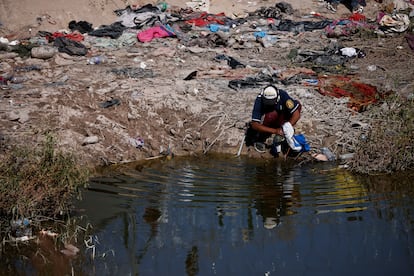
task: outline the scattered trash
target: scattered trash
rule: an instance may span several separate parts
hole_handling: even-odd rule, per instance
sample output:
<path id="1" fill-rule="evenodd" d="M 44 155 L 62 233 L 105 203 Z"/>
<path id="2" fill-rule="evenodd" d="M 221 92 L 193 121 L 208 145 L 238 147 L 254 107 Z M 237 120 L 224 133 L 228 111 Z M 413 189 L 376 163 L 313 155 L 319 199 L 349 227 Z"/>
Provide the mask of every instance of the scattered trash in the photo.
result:
<path id="1" fill-rule="evenodd" d="M 92 57 L 87 60 L 88 64 L 95 65 L 106 63 L 108 62 L 108 61 L 107 57 L 103 56 L 96 56 Z"/>
<path id="2" fill-rule="evenodd" d="M 130 138 L 130 143 L 135 147 L 139 149 L 143 148 L 144 144 L 144 139 L 140 137 L 135 137 L 137 138 Z"/>
<path id="3" fill-rule="evenodd" d="M 146 69 L 147 65 L 145 62 L 140 62 L 140 68 L 142 69 Z"/>
<path id="4" fill-rule="evenodd" d="M 99 137 L 97 136 L 88 136 L 87 138 L 86 136 L 82 142 L 82 145 L 95 144 L 99 142 Z"/>
<path id="5" fill-rule="evenodd" d="M 212 32 L 219 32 L 217 31 L 229 32 L 230 28 L 229 26 L 223 25 L 214 24 L 210 24 L 209 26 L 209 30 Z"/>
<path id="6" fill-rule="evenodd" d="M 21 219 L 19 219 L 10 221 L 11 230 L 12 234 L 15 238 L 20 238 L 20 241 L 24 241 L 29 239 L 32 235 L 32 229 L 30 226 L 31 223 L 29 219 L 25 218 Z"/>
<path id="7" fill-rule="evenodd" d="M 113 100 L 109 100 L 99 104 L 100 107 L 103 108 L 108 108 L 108 107 L 120 105 L 120 100 L 118 99 L 111 99 Z"/>
<path id="8" fill-rule="evenodd" d="M 310 85 L 314 86 L 318 85 L 319 81 L 316 79 L 303 79 L 302 82 L 303 85 Z"/>
<path id="9" fill-rule="evenodd" d="M 340 50 L 342 55 L 349 57 L 353 57 L 357 56 L 357 50 L 355 48 L 349 47 L 344 47 L 346 48 L 341 48 Z"/>
<path id="10" fill-rule="evenodd" d="M 26 77 L 22 76 L 14 76 L 10 78 L 10 82 L 15 84 L 19 84 L 24 82 L 28 79 Z"/>
<path id="11" fill-rule="evenodd" d="M 188 75 L 186 75 L 188 76 L 183 79 L 185 80 L 191 80 L 195 78 L 196 78 L 197 74 L 197 71 L 194 71 L 192 72 Z"/>
<path id="12" fill-rule="evenodd" d="M 343 154 L 339 156 L 339 159 L 344 160 L 346 160 L 353 159 L 353 158 L 355 154 L 353 153 L 345 153 L 347 154 Z"/>
<path id="13" fill-rule="evenodd" d="M 325 155 L 328 161 L 335 161 L 336 159 L 335 155 L 332 153 L 330 149 L 326 147 L 323 147 L 320 149 L 322 154 Z"/>

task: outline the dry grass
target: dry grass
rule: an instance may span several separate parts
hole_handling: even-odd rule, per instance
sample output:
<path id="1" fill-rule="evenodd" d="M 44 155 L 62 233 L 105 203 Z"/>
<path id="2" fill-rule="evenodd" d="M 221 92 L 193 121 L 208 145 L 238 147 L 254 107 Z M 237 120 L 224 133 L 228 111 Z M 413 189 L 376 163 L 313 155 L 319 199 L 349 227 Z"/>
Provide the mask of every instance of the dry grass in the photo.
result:
<path id="1" fill-rule="evenodd" d="M 398 171 L 406 171 L 414 169 L 414 101 L 411 99 L 404 99 L 396 97 L 387 100 L 387 102 L 378 107 L 370 113 L 372 122 L 370 130 L 366 137 L 362 137 L 357 145 L 356 150 L 355 158 L 349 163 L 351 170 L 360 173 L 366 173 L 370 174 L 380 172 L 390 173 Z"/>
<path id="2" fill-rule="evenodd" d="M 87 170 L 78 165 L 74 156 L 60 152 L 55 151 L 55 143 L 52 135 L 47 135 L 44 142 L 43 146 L 38 148 L 31 148 L 14 146 L 9 148 L 3 145 L 0 157 L 0 213 L 2 217 L 2 223 L 6 223 L 11 219 L 26 218 L 34 220 L 39 217 L 44 217 L 55 218 L 67 214 L 70 210 L 71 205 L 71 200 L 81 194 L 79 188 L 87 184 L 88 174 Z"/>

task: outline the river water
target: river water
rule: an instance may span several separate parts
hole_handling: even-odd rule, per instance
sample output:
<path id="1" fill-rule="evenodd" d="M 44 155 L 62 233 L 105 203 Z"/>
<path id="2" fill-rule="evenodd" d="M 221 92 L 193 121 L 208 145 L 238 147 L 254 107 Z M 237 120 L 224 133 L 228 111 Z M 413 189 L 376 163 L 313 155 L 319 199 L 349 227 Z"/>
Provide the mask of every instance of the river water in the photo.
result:
<path id="1" fill-rule="evenodd" d="M 289 164 L 272 160 L 263 160 L 220 156 L 197 158 L 175 158 L 171 160 L 154 160 L 147 164 L 130 164 L 105 172 L 102 176 L 93 178 L 81 201 L 76 206 L 83 218 L 93 226 L 85 248 L 62 271 L 76 275 L 353 275 L 414 275 L 414 182 L 410 176 L 392 176 L 357 177 L 331 164 Z"/>

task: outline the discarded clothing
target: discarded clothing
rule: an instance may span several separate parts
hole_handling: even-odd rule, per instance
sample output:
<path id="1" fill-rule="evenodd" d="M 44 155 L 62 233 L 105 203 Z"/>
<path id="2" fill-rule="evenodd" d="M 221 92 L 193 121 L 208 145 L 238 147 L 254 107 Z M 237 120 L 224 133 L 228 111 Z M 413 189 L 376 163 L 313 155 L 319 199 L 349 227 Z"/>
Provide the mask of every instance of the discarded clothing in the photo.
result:
<path id="1" fill-rule="evenodd" d="M 306 152 L 310 151 L 311 148 L 307 141 L 305 136 L 302 134 L 297 134 L 293 135 L 293 137 L 298 144 L 302 147 L 301 152 Z"/>
<path id="2" fill-rule="evenodd" d="M 158 8 L 159 7 L 154 6 L 151 4 L 147 4 L 137 9 L 135 9 L 129 5 L 124 9 L 119 9 L 114 11 L 114 12 L 117 16 L 121 16 L 123 14 L 127 12 L 141 13 L 148 12 L 156 13 L 160 11 Z"/>
<path id="3" fill-rule="evenodd" d="M 376 30 L 377 26 L 373 24 L 368 23 L 364 21 L 354 20 L 351 18 L 349 19 L 342 19 L 333 21 L 332 23 L 325 28 L 325 30 L 327 37 L 334 37 L 349 36 L 356 33 L 360 30 L 362 29 L 371 30 Z"/>
<path id="4" fill-rule="evenodd" d="M 84 40 L 84 36 L 82 34 L 78 33 L 73 33 L 67 34 L 59 32 L 54 32 L 51 37 L 46 38 L 50 41 L 54 41 L 57 37 L 64 37 L 71 40 L 75 41 L 80 42 Z"/>
<path id="5" fill-rule="evenodd" d="M 68 54 L 71 55 L 75 55 L 82 56 L 86 55 L 87 51 L 88 51 L 86 47 L 86 46 L 79 42 L 69 39 L 65 37 L 57 37 L 54 42 L 54 46 L 57 47 L 59 52 L 63 52 Z"/>
<path id="6" fill-rule="evenodd" d="M 410 24 L 410 19 L 408 15 L 404 14 L 400 14 L 390 15 L 382 13 L 379 16 L 379 25 L 382 26 L 380 29 L 387 32 L 396 32 L 400 33 L 406 31 L 408 28 Z"/>
<path id="7" fill-rule="evenodd" d="M 376 87 L 371 85 L 362 83 L 357 81 L 353 81 L 350 77 L 338 76 L 333 76 L 329 77 L 323 77 L 319 78 L 319 92 L 323 95 L 327 95 L 338 98 L 343 97 L 349 97 L 348 107 L 358 112 L 364 111 L 367 106 L 371 104 L 376 103 L 381 96 L 378 92 Z"/>
<path id="8" fill-rule="evenodd" d="M 198 18 L 190 19 L 186 20 L 186 23 L 200 27 L 203 27 L 212 23 L 218 23 L 216 24 L 226 25 L 226 17 L 224 13 L 212 14 L 206 13 L 208 12 L 203 12 Z"/>
<path id="9" fill-rule="evenodd" d="M 191 47 L 194 46 L 198 46 L 204 48 L 208 48 L 208 47 L 212 48 L 217 47 L 227 46 L 228 40 L 225 36 L 224 38 L 220 33 L 211 33 L 206 36 L 202 38 L 198 38 L 192 39 L 191 40 L 187 42 L 187 46 Z"/>
<path id="10" fill-rule="evenodd" d="M 158 26 L 156 27 L 152 27 L 143 31 L 139 32 L 137 35 L 138 40 L 141 42 L 148 42 L 155 38 L 171 37 L 175 35 L 172 29 L 167 26 Z"/>
<path id="11" fill-rule="evenodd" d="M 73 20 L 69 22 L 68 27 L 72 32 L 74 31 L 78 31 L 83 34 L 86 33 L 93 31 L 92 24 L 86 21 L 77 21 Z"/>
<path id="12" fill-rule="evenodd" d="M 190 80 L 195 79 L 197 75 L 197 71 L 194 71 L 192 72 L 188 75 L 186 75 L 188 76 L 183 79 L 185 80 Z"/>
<path id="13" fill-rule="evenodd" d="M 235 59 L 233 57 L 222 54 L 215 56 L 215 60 L 222 61 L 220 60 L 224 60 L 228 62 L 226 63 L 233 69 L 241 68 L 245 68 L 246 66 Z"/>
<path id="14" fill-rule="evenodd" d="M 119 22 L 116 22 L 110 25 L 103 25 L 99 27 L 99 28 L 88 33 L 90 35 L 100 37 L 109 37 L 115 39 L 119 38 L 122 34 L 126 27 L 124 26 Z"/>
<path id="15" fill-rule="evenodd" d="M 253 16 L 255 15 L 266 18 L 277 18 L 281 17 L 282 10 L 277 7 L 262 7 L 256 10 L 257 11 L 251 12 L 249 14 L 249 16 Z"/>
<path id="16" fill-rule="evenodd" d="M 247 88 L 255 88 L 262 87 L 265 85 L 277 82 L 278 78 L 274 75 L 262 74 L 257 75 L 259 76 L 253 77 L 247 77 L 243 79 L 232 80 L 230 81 L 229 82 L 228 86 L 233 89 L 236 90 Z"/>
<path id="17" fill-rule="evenodd" d="M 316 30 L 321 29 L 323 29 L 330 25 L 333 22 L 330 20 L 324 20 L 315 22 L 309 21 L 295 22 L 291 20 L 282 20 L 278 25 L 274 24 L 271 25 L 271 28 L 275 28 L 280 31 L 299 32 Z"/>
<path id="18" fill-rule="evenodd" d="M 99 104 L 100 107 L 103 108 L 108 108 L 108 107 L 120 105 L 120 100 L 118 99 L 111 99 L 113 100 L 109 100 Z"/>

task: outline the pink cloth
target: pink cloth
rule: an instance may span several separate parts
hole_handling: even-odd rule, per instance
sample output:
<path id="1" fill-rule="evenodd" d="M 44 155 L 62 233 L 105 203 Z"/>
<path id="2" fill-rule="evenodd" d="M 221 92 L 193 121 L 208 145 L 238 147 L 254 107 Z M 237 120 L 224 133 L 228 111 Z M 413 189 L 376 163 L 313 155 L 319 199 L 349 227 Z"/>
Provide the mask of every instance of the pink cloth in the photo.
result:
<path id="1" fill-rule="evenodd" d="M 152 27 L 143 31 L 139 32 L 137 35 L 138 40 L 141 42 L 148 42 L 155 38 L 160 38 L 173 36 L 174 35 L 173 33 L 168 31 L 167 29 L 162 26 L 155 26 L 157 27 Z"/>

